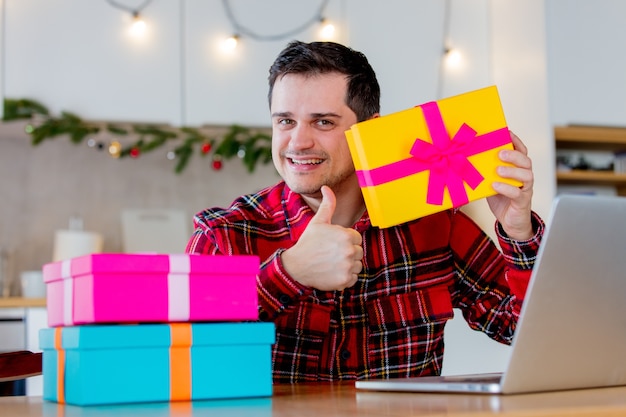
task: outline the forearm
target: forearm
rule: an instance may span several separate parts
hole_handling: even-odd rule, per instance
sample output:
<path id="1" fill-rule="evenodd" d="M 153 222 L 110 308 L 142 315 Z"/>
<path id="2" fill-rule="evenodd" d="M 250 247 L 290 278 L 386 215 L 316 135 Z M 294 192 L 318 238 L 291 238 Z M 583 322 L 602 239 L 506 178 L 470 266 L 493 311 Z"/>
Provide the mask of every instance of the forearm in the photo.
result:
<path id="1" fill-rule="evenodd" d="M 517 309 L 521 308 L 521 303 L 524 299 L 530 278 L 536 259 L 539 247 L 545 227 L 543 220 L 536 213 L 532 213 L 532 228 L 533 232 L 531 238 L 521 241 L 512 239 L 507 236 L 499 223 L 496 224 L 496 231 L 504 257 L 507 263 L 506 279 L 511 291 L 516 297 L 518 302 Z"/>
<path id="2" fill-rule="evenodd" d="M 454 297 L 456 307 L 461 308 L 468 323 L 472 328 L 483 331 L 498 342 L 508 343 L 512 340 L 517 320 L 532 271 L 543 232 L 543 221 L 533 214 L 533 226 L 534 234 L 532 238 L 524 241 L 515 241 L 506 236 L 498 225 L 497 233 L 501 251 L 489 240 L 485 239 L 477 228 L 471 224 L 464 224 L 466 219 L 458 218 L 451 239 L 458 273 L 457 285 Z"/>

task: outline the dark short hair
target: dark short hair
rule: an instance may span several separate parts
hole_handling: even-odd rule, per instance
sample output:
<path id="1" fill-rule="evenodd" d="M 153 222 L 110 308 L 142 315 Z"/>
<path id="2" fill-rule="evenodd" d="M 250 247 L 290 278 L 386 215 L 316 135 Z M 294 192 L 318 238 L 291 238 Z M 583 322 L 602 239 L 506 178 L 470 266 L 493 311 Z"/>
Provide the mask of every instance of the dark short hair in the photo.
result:
<path id="1" fill-rule="evenodd" d="M 299 41 L 291 41 L 280 53 L 270 68 L 269 73 L 269 90 L 268 99 L 271 106 L 271 101 L 274 84 L 278 78 L 288 74 L 300 74 L 311 75 L 337 72 L 346 75 L 348 84 L 345 101 L 347 106 L 355 113 L 359 122 L 370 118 L 380 111 L 380 88 L 374 71 L 364 54 L 343 45 L 333 42 L 316 42 L 306 43 Z"/>

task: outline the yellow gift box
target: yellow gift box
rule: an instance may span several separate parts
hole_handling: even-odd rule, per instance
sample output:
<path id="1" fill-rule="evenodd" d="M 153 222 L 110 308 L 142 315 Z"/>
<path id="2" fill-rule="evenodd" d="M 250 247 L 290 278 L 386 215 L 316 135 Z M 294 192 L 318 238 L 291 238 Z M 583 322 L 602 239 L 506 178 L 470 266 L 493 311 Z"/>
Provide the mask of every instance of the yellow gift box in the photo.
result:
<path id="1" fill-rule="evenodd" d="M 491 185 L 495 181 L 521 186 L 519 182 L 500 177 L 496 172 L 497 166 L 507 165 L 498 158 L 498 152 L 502 149 L 513 149 L 509 132 L 496 86 L 492 86 L 467 93 L 420 105 L 413 108 L 355 124 L 345 133 L 361 188 L 372 224 L 381 228 L 393 226 L 496 194 Z"/>

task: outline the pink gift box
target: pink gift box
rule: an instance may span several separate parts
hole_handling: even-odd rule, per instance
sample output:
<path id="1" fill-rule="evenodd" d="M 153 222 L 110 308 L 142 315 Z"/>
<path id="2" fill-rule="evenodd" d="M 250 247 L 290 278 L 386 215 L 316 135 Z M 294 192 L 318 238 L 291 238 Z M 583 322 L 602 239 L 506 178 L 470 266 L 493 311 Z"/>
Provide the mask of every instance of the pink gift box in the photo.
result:
<path id="1" fill-rule="evenodd" d="M 183 322 L 258 320 L 258 303 L 256 283 L 260 262 L 257 256 L 229 256 L 186 254 L 105 254 L 88 255 L 43 265 L 43 275 L 47 288 L 48 325 L 52 327 L 97 323 Z"/>

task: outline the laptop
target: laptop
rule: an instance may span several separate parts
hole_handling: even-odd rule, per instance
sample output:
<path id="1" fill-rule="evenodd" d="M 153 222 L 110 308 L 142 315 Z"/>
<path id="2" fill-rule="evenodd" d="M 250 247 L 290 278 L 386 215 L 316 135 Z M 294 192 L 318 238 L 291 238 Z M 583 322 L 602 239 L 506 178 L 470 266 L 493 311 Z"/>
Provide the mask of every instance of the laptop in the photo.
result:
<path id="1" fill-rule="evenodd" d="M 507 364 L 503 373 L 360 380 L 356 382 L 356 388 L 363 390 L 388 391 L 512 394 L 626 385 L 626 198 L 609 196 L 562 195 L 555 198 L 521 312 Z"/>

